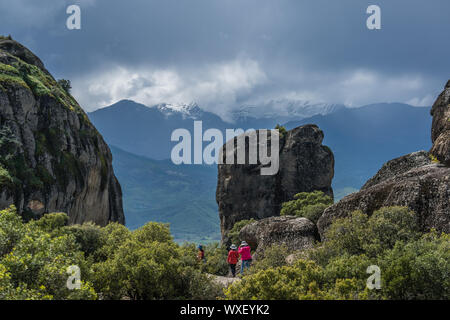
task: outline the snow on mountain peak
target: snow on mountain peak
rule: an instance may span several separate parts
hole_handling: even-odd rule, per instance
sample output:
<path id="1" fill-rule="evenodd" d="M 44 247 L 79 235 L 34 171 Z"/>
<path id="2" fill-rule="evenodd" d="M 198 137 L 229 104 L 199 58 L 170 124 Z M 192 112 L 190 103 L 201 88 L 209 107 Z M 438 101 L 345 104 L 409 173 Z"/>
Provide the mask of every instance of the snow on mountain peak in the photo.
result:
<path id="1" fill-rule="evenodd" d="M 192 103 L 186 104 L 176 104 L 162 103 L 155 106 L 157 109 L 167 116 L 175 115 L 180 114 L 182 115 L 183 119 L 189 118 L 196 119 L 200 117 L 203 113 L 203 110 L 199 107 L 197 103 L 193 102 Z"/>
<path id="2" fill-rule="evenodd" d="M 346 107 L 343 105 L 337 104 L 317 103 L 300 100 L 278 99 L 277 100 L 273 100 L 257 105 L 244 105 L 236 109 L 232 110 L 232 117 L 234 121 L 244 120 L 248 118 L 253 118 L 257 119 L 268 118 L 280 119 L 280 121 L 288 120 L 293 117 L 300 119 L 309 117 L 320 114 L 325 115 L 331 113 Z"/>

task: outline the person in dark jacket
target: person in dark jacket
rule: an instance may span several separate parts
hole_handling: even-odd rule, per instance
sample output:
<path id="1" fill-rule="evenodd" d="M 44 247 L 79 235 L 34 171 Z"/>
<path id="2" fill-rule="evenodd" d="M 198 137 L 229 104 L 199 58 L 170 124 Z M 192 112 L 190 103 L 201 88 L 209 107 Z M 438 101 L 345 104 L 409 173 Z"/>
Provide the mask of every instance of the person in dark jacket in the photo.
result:
<path id="1" fill-rule="evenodd" d="M 198 247 L 198 251 L 197 258 L 199 262 L 207 263 L 206 262 L 205 253 L 202 245 L 199 245 Z"/>

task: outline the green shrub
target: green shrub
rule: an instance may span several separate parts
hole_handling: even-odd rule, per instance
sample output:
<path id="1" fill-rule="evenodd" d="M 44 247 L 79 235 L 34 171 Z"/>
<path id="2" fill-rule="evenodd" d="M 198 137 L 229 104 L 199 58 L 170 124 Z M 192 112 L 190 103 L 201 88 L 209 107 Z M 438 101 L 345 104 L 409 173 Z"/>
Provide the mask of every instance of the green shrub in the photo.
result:
<path id="1" fill-rule="evenodd" d="M 257 220 L 251 219 L 249 220 L 243 220 L 239 221 L 234 224 L 232 229 L 228 232 L 228 236 L 230 240 L 231 244 L 239 245 L 241 241 L 239 234 L 242 229 L 243 228 L 247 225 L 252 223 L 256 221 Z"/>
<path id="2" fill-rule="evenodd" d="M 67 225 L 68 224 L 69 218 L 66 213 L 51 213 L 43 215 L 39 220 L 33 222 L 42 230 L 50 233 L 55 230 L 63 227 Z"/>
<path id="3" fill-rule="evenodd" d="M 439 235 L 433 231 L 424 235 L 419 234 L 416 214 L 405 207 L 387 207 L 376 211 L 370 217 L 358 211 L 352 213 L 349 217 L 335 220 L 326 234 L 326 241 L 315 248 L 304 253 L 304 257 L 291 266 L 283 266 L 281 253 L 272 253 L 273 258 L 280 254 L 280 264 L 273 262 L 264 264 L 264 260 L 259 268 L 254 267 L 256 272 L 231 285 L 225 292 L 227 299 L 441 299 L 448 300 L 450 296 L 450 280 L 448 272 L 450 268 L 450 236 L 446 234 Z M 373 264 L 381 269 L 381 289 L 368 290 L 367 285 L 367 268 Z"/>
<path id="4" fill-rule="evenodd" d="M 265 251 L 260 255 L 258 255 L 258 259 L 253 263 L 250 269 L 250 274 L 253 274 L 265 269 L 281 267 L 287 265 L 286 259 L 290 253 L 286 245 L 277 245 L 275 244 L 263 250 Z"/>
<path id="5" fill-rule="evenodd" d="M 57 81 L 58 85 L 67 93 L 70 94 L 71 89 L 72 89 L 70 80 L 62 79 L 61 79 Z"/>
<path id="6" fill-rule="evenodd" d="M 64 233 L 73 235 L 77 244 L 79 244 L 81 251 L 85 253 L 86 257 L 90 256 L 97 252 L 104 244 L 101 240 L 102 233 L 101 228 L 93 223 L 89 222 L 81 225 L 75 225 L 64 227 Z"/>
<path id="7" fill-rule="evenodd" d="M 227 255 L 228 253 L 225 247 L 220 247 L 218 243 L 211 243 L 204 247 L 206 262 L 200 262 L 200 266 L 202 271 L 207 273 L 216 275 L 223 276 L 227 275 L 229 271 L 229 267 L 227 261 Z"/>
<path id="8" fill-rule="evenodd" d="M 97 295 L 87 280 L 89 276 L 89 269 L 82 252 L 78 250 L 74 237 L 67 235 L 57 235 L 52 228 L 60 228 L 66 221 L 64 214 L 48 214 L 41 222 L 33 221 L 29 223 L 24 223 L 13 207 L 6 210 L 0 211 L 0 249 L 2 255 L 0 259 L 0 286 L 6 287 L 4 292 L 0 293 L 6 299 L 70 299 L 75 298 L 96 299 Z M 68 277 L 67 266 L 76 265 L 81 268 L 82 282 L 81 289 L 76 292 L 69 290 L 66 285 Z"/>
<path id="9" fill-rule="evenodd" d="M 309 193 L 305 192 L 299 193 L 294 196 L 294 200 L 286 202 L 282 204 L 281 215 L 289 215 L 308 218 L 310 220 L 315 223 L 317 223 L 317 221 L 320 217 L 325 209 L 329 206 L 333 204 L 333 199 L 325 194 L 321 191 L 315 191 Z"/>
<path id="10" fill-rule="evenodd" d="M 286 135 L 287 131 L 285 127 L 278 124 L 277 124 L 275 128 L 276 129 L 279 131 L 280 138 L 282 138 Z"/>

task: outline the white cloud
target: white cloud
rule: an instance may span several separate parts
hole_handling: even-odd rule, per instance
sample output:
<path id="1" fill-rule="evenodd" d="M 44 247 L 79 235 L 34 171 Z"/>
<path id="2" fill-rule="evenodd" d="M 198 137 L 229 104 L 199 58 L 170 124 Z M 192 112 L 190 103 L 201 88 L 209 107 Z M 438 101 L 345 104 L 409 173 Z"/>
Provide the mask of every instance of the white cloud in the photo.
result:
<path id="1" fill-rule="evenodd" d="M 129 68 L 116 65 L 103 72 L 96 71 L 86 76 L 73 80 L 74 94 L 85 109 L 89 111 L 112 104 L 122 99 L 130 99 L 149 106 L 164 102 L 176 104 L 196 102 L 204 109 L 224 117 L 231 108 L 245 104 L 262 105 L 272 100 L 276 101 L 282 99 L 305 101 L 313 103 L 340 103 L 352 107 L 381 102 L 401 102 L 419 106 L 429 106 L 435 98 L 428 90 L 430 81 L 418 75 L 385 75 L 369 69 L 361 69 L 330 73 L 321 73 L 305 70 L 298 72 L 294 78 L 278 74 L 268 74 L 256 60 L 241 58 L 230 61 L 209 65 L 200 66 L 195 69 L 178 69 L 172 68 L 160 69 L 151 67 Z"/>
<path id="2" fill-rule="evenodd" d="M 248 59 L 238 59 L 193 70 L 159 69 L 148 67 L 142 67 L 138 69 L 128 69 L 121 66 L 115 66 L 104 72 L 98 72 L 73 80 L 74 94 L 78 99 L 81 105 L 89 111 L 112 104 L 122 99 L 130 99 L 149 106 L 164 102 L 169 103 L 182 103 L 194 101 L 212 111 L 220 112 L 225 107 L 235 104 L 240 97 L 250 94 L 256 87 L 263 84 L 267 81 L 267 77 L 255 61 Z"/>

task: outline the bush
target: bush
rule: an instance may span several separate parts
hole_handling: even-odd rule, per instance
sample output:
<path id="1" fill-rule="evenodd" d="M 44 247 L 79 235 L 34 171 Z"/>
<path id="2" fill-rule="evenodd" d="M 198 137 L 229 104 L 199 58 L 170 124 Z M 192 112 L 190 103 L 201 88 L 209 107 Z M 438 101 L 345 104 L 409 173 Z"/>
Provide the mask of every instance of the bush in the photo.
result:
<path id="1" fill-rule="evenodd" d="M 273 268 L 281 267 L 287 265 L 286 259 L 290 253 L 286 245 L 277 245 L 275 244 L 265 249 L 262 255 L 258 255 L 258 259 L 253 263 L 250 269 L 250 275 L 266 269 Z"/>
<path id="2" fill-rule="evenodd" d="M 64 232 L 67 234 L 73 235 L 77 244 L 79 244 L 81 251 L 85 253 L 86 257 L 92 256 L 95 253 L 104 245 L 101 239 L 102 232 L 100 227 L 92 223 L 85 223 L 81 225 L 75 225 L 64 228 Z"/>
<path id="3" fill-rule="evenodd" d="M 75 293 L 67 288 L 66 283 L 68 276 L 66 271 L 68 266 L 75 265 L 79 266 L 83 277 L 89 274 L 88 267 L 82 252 L 78 250 L 74 237 L 67 235 L 57 235 L 51 227 L 59 228 L 66 222 L 66 216 L 62 214 L 49 214 L 40 221 L 34 221 L 24 224 L 14 208 L 0 211 L 0 245 L 2 256 L 0 261 L 1 285 L 6 287 L 5 299 L 70 299 L 75 297 L 79 298 L 96 299 L 97 295 L 88 282 L 82 279 L 82 288 Z"/>
<path id="4" fill-rule="evenodd" d="M 280 138 L 282 138 L 286 135 L 287 131 L 285 127 L 278 124 L 277 124 L 275 128 L 276 129 L 279 131 Z"/>
<path id="5" fill-rule="evenodd" d="M 218 289 L 209 278 L 201 274 L 196 257 L 195 245 L 178 246 L 173 240 L 167 225 L 155 223 L 150 223 L 132 232 L 128 231 L 125 227 L 117 224 L 111 224 L 102 229 L 101 246 L 94 255 L 97 262 L 92 265 L 93 272 L 92 276 L 95 290 L 101 292 L 103 299 L 116 299 L 129 298 L 135 300 L 166 299 L 210 299 L 218 295 Z M 207 248 L 212 260 L 220 249 L 216 247 L 211 249 Z M 213 263 L 207 266 L 212 268 Z"/>
<path id="6" fill-rule="evenodd" d="M 333 204 L 333 199 L 325 194 L 321 191 L 315 191 L 310 193 L 305 192 L 299 193 L 294 196 L 294 200 L 286 202 L 282 204 L 281 215 L 289 215 L 308 218 L 310 220 L 315 223 L 317 223 L 317 221 L 320 217 L 325 209 L 329 206 Z"/>
<path id="7" fill-rule="evenodd" d="M 50 213 L 43 216 L 38 220 L 34 222 L 40 229 L 47 232 L 51 232 L 67 225 L 69 218 L 66 213 Z"/>
<path id="8" fill-rule="evenodd" d="M 228 236 L 230 240 L 231 244 L 239 245 L 241 241 L 239 234 L 242 229 L 243 228 L 247 225 L 252 223 L 256 221 L 253 219 L 249 219 L 251 220 L 243 220 L 236 222 L 233 226 L 233 228 L 229 231 Z"/>
<path id="9" fill-rule="evenodd" d="M 229 271 L 229 267 L 227 261 L 227 257 L 228 253 L 226 248 L 220 247 L 218 243 L 212 243 L 204 247 L 205 253 L 206 263 L 200 262 L 201 271 L 215 275 L 223 276 L 227 275 Z"/>
<path id="10" fill-rule="evenodd" d="M 416 214 L 405 207 L 388 207 L 376 211 L 370 217 L 358 211 L 352 213 L 349 217 L 336 220 L 326 234 L 326 241 L 319 246 L 304 253 L 304 257 L 291 266 L 287 266 L 273 262 L 261 265 L 260 268 L 255 268 L 256 273 L 247 276 L 241 282 L 232 284 L 225 292 L 227 299 L 450 299 L 450 279 L 448 275 L 450 268 L 450 236 L 446 234 L 439 235 L 433 231 L 424 235 L 419 234 Z M 366 283 L 369 276 L 366 271 L 370 265 L 377 265 L 381 271 L 381 290 L 369 290 Z M 281 259 L 280 253 L 271 253 L 275 257 L 279 254 Z"/>

